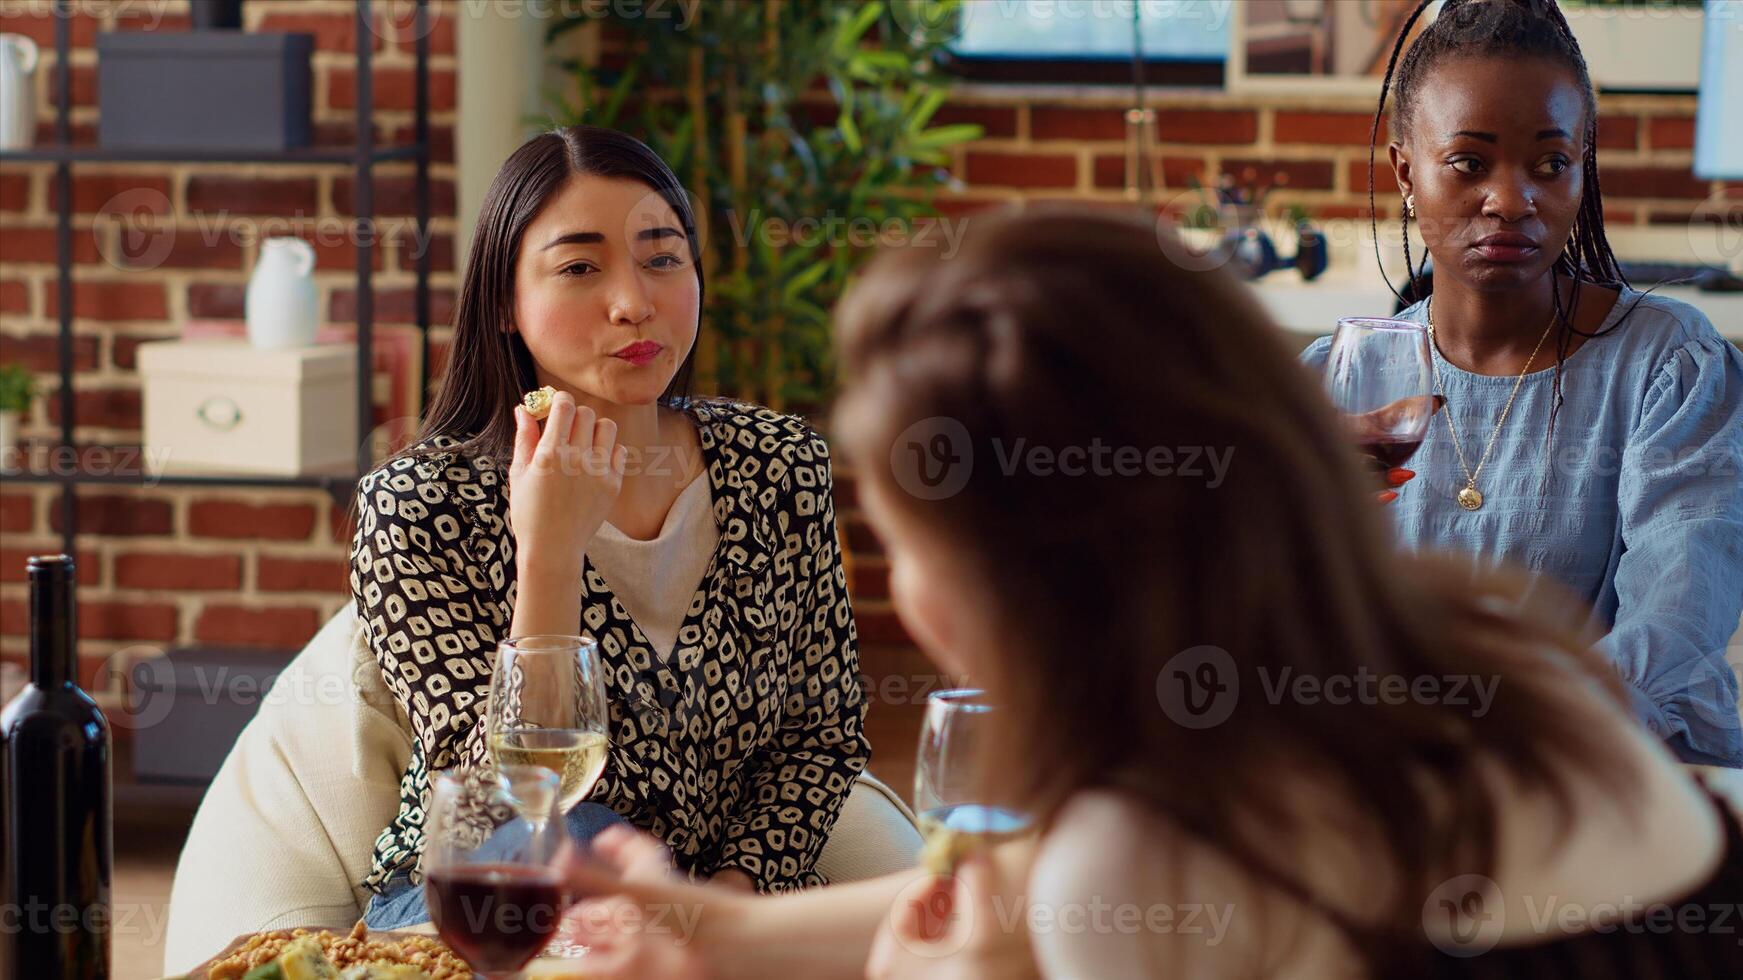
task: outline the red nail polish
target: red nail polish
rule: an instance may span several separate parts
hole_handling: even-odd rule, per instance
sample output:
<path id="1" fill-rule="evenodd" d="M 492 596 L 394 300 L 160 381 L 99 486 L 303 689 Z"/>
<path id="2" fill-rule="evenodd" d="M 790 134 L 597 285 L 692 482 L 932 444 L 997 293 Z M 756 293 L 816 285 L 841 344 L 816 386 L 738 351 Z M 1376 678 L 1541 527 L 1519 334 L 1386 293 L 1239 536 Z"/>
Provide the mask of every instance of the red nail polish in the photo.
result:
<path id="1" fill-rule="evenodd" d="M 1378 500 L 1382 503 L 1389 503 L 1399 498 L 1399 494 L 1393 491 L 1386 491 L 1378 495 Z"/>

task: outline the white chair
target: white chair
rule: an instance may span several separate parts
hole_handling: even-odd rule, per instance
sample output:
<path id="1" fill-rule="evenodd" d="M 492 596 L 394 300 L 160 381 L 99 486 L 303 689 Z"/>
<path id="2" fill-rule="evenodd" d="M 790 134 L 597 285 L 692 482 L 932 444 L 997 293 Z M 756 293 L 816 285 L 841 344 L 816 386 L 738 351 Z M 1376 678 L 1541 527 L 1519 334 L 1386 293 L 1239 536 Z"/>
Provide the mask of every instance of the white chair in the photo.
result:
<path id="1" fill-rule="evenodd" d="M 354 885 L 368 873 L 376 836 L 398 812 L 400 777 L 412 751 L 410 728 L 383 683 L 350 604 L 346 604 L 284 670 L 237 741 L 203 799 L 184 846 L 173 883 L 165 947 L 165 973 L 182 973 L 212 956 L 239 934 L 296 925 L 348 929 L 363 913 L 369 892 Z M 857 782 L 820 857 L 819 868 L 832 882 L 863 880 L 912 866 L 921 842 L 912 812 L 891 789 L 867 773 Z"/>

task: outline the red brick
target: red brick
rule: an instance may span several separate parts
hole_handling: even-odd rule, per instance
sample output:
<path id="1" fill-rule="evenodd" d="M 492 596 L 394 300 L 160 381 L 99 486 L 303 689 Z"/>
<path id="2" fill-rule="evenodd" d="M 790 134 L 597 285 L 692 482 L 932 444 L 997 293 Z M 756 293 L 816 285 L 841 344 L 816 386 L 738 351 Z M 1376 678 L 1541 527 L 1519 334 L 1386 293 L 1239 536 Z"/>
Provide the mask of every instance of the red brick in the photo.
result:
<path id="1" fill-rule="evenodd" d="M 313 34 L 315 49 L 321 51 L 355 52 L 356 18 L 352 13 L 332 13 L 302 12 L 280 13 L 275 12 L 264 17 L 257 30 L 269 32 L 300 32 Z M 372 30 L 369 39 L 371 50 L 379 52 L 382 48 L 382 38 Z"/>
<path id="2" fill-rule="evenodd" d="M 178 611 L 175 605 L 162 602 L 138 602 L 122 600 L 99 600 L 83 599 L 78 603 L 77 614 L 79 639 L 170 642 L 176 639 L 178 631 Z"/>
<path id="3" fill-rule="evenodd" d="M 411 68 L 376 69 L 373 73 L 373 108 L 379 110 L 413 110 L 415 101 L 414 72 Z M 456 106 L 456 77 L 453 70 L 432 68 L 429 72 L 429 107 L 432 112 L 452 111 Z M 340 69 L 329 72 L 329 108 L 353 110 L 357 102 L 355 70 Z"/>
<path id="4" fill-rule="evenodd" d="M 1225 159 L 1222 163 L 1224 172 L 1234 174 L 1243 187 L 1256 181 L 1261 186 L 1272 182 L 1293 190 L 1330 190 L 1334 187 L 1335 170 L 1331 160 L 1287 160 L 1250 158 L 1252 159 Z M 1286 182 L 1278 183 L 1281 177 L 1287 177 Z"/>
<path id="5" fill-rule="evenodd" d="M 100 320 L 162 320 L 168 317 L 166 295 L 163 283 L 131 279 L 123 281 L 78 281 L 73 284 L 74 316 Z M 58 316 L 58 287 L 44 290 L 46 303 L 45 316 L 52 318 Z"/>
<path id="6" fill-rule="evenodd" d="M 1273 136 L 1275 143 L 1347 146 L 1368 146 L 1373 132 L 1374 119 L 1372 113 L 1340 112 L 1302 112 L 1280 111 L 1274 116 Z M 1389 120 L 1382 118 L 1379 133 L 1379 142 L 1385 144 L 1387 137 Z"/>
<path id="7" fill-rule="evenodd" d="M 1401 192 L 1395 174 L 1389 162 L 1383 159 L 1376 159 L 1374 165 L 1375 191 L 1377 195 L 1397 195 Z M 1359 160 L 1348 164 L 1347 183 L 1350 192 L 1365 195 L 1368 189 L 1368 164 L 1366 160 Z"/>
<path id="8" fill-rule="evenodd" d="M 980 125 L 983 129 L 983 138 L 1013 138 L 1018 134 L 1017 108 L 1000 106 L 954 105 L 946 104 L 938 109 L 929 122 L 928 127 L 964 124 Z"/>
<path id="9" fill-rule="evenodd" d="M 85 146 L 95 145 L 99 142 L 96 123 L 73 122 L 70 128 L 69 142 L 74 145 Z M 59 138 L 56 131 L 56 125 L 52 118 L 40 117 L 35 129 L 35 144 L 42 145 L 58 142 Z"/>
<path id="10" fill-rule="evenodd" d="M 129 205 L 131 211 L 137 211 L 142 206 L 151 212 L 167 215 L 171 204 L 169 198 L 170 184 L 167 178 L 142 174 L 129 173 L 82 176 L 75 175 L 72 188 L 72 205 L 75 213 L 96 213 L 105 209 Z M 58 208 L 59 200 L 56 181 L 50 180 L 47 184 L 48 207 L 51 211 Z M 126 194 L 124 201 L 116 200 Z"/>
<path id="11" fill-rule="evenodd" d="M 1616 150 L 1631 150 L 1637 148 L 1639 137 L 1639 119 L 1635 116 L 1608 116 L 1600 115 L 1598 124 L 1597 145 L 1599 149 Z"/>
<path id="12" fill-rule="evenodd" d="M 23 583 L 28 581 L 28 561 L 31 556 L 62 554 L 62 546 L 58 540 L 35 546 L 12 546 L 0 548 L 0 582 L 12 582 Z M 98 586 L 101 580 L 101 560 L 97 553 L 89 551 L 79 551 L 75 562 L 78 584 L 82 586 Z"/>
<path id="13" fill-rule="evenodd" d="M 373 183 L 373 210 L 376 215 L 411 215 L 415 213 L 415 179 L 411 176 L 377 177 Z M 430 210 L 431 215 L 453 215 L 456 207 L 455 186 L 452 180 L 431 178 L 429 182 Z M 339 177 L 334 180 L 330 200 L 331 207 L 336 213 L 344 215 L 354 214 L 355 179 L 351 177 Z"/>
<path id="14" fill-rule="evenodd" d="M 0 280 L 0 312 L 11 313 L 28 313 L 30 309 L 30 284 L 23 280 Z"/>
<path id="15" fill-rule="evenodd" d="M 191 19 L 187 15 L 166 13 L 162 4 L 116 4 L 114 28 L 121 31 L 184 32 L 192 29 Z"/>
<path id="16" fill-rule="evenodd" d="M 855 554 L 853 563 L 851 594 L 856 601 L 862 599 L 886 599 L 890 596 L 889 579 L 889 568 L 886 561 Z"/>
<path id="17" fill-rule="evenodd" d="M 409 53 L 415 51 L 416 36 L 414 32 L 415 21 L 409 4 L 388 4 L 377 17 L 373 30 L 394 41 L 397 47 Z M 455 54 L 455 21 L 459 13 L 452 4 L 429 4 L 426 22 L 429 36 L 427 48 L 430 54 Z"/>
<path id="18" fill-rule="evenodd" d="M 885 554 L 885 547 L 874 531 L 864 518 L 856 515 L 843 522 L 841 529 L 848 542 L 848 547 L 856 557 L 865 556 L 881 556 Z"/>
<path id="19" fill-rule="evenodd" d="M 354 539 L 356 531 L 356 518 L 354 501 L 343 505 L 336 505 L 328 508 L 328 539 L 330 543 L 349 544 Z"/>
<path id="20" fill-rule="evenodd" d="M 1367 220 L 1369 216 L 1369 209 L 1363 205 L 1323 204 L 1307 203 L 1302 206 L 1316 218 L 1322 220 Z M 1388 209 L 1382 204 L 1377 208 L 1382 218 L 1389 216 Z"/>
<path id="21" fill-rule="evenodd" d="M 989 151 L 969 151 L 966 155 L 967 182 L 976 186 L 995 185 L 1018 187 L 1075 187 L 1077 182 L 1077 162 L 1075 156 L 1063 154 L 1002 153 Z"/>
<path id="22" fill-rule="evenodd" d="M 1649 126 L 1649 136 L 1650 144 L 1653 149 L 1693 149 L 1695 144 L 1695 119 L 1691 117 L 1663 117 L 1651 119 Z"/>
<path id="23" fill-rule="evenodd" d="M 14 174 L 0 174 L 0 211 L 19 212 L 26 210 L 28 206 L 31 182 L 29 174 Z"/>
<path id="24" fill-rule="evenodd" d="M 1606 207 L 1604 214 L 1604 221 L 1607 226 L 1628 225 L 1636 225 L 1640 223 L 1638 215 L 1634 209 L 1624 209 Z"/>
<path id="25" fill-rule="evenodd" d="M 839 515 L 858 508 L 860 499 L 859 492 L 860 478 L 844 466 L 838 464 L 833 473 L 832 496 Z"/>
<path id="26" fill-rule="evenodd" d="M 1606 167 L 1601 170 L 1602 189 L 1606 197 L 1669 198 L 1706 199 L 1710 192 L 1708 182 L 1698 179 L 1686 168 L 1614 167 Z"/>
<path id="27" fill-rule="evenodd" d="M 310 591 L 343 593 L 349 589 L 349 563 L 344 559 L 312 559 L 278 558 L 262 555 L 258 561 L 256 585 L 261 591 Z"/>
<path id="28" fill-rule="evenodd" d="M 49 372 L 58 370 L 58 335 L 54 333 L 33 333 L 22 335 L 0 334 L 0 362 L 21 363 L 34 371 Z M 91 336 L 73 336 L 73 366 L 76 371 L 91 371 L 96 370 L 98 338 Z"/>
<path id="29" fill-rule="evenodd" d="M 117 230 L 119 248 L 114 252 L 122 267 L 130 269 L 181 268 L 239 270 L 244 268 L 243 250 L 237 236 L 224 228 L 204 229 L 132 228 L 124 227 Z"/>
<path id="30" fill-rule="evenodd" d="M 451 164 L 455 162 L 453 127 L 448 125 L 437 125 L 433 123 L 429 126 L 430 157 L 431 163 L 444 163 Z M 392 138 L 396 143 L 409 144 L 416 139 L 415 125 L 408 124 L 397 127 Z"/>
<path id="31" fill-rule="evenodd" d="M 69 72 L 71 85 L 72 103 L 75 107 L 96 105 L 96 74 L 95 67 L 74 64 Z M 51 105 L 58 104 L 60 98 L 59 87 L 59 72 L 45 65 L 48 81 L 49 99 Z"/>
<path id="32" fill-rule="evenodd" d="M 429 268 L 432 273 L 454 272 L 454 243 L 452 234 L 429 231 L 428 247 L 430 253 Z M 399 269 L 415 272 L 418 246 L 414 229 L 408 226 L 396 239 Z"/>
<path id="33" fill-rule="evenodd" d="M 141 428 L 141 391 L 136 388 L 98 388 L 75 390 L 75 420 L 78 425 L 115 429 L 137 430 Z M 57 389 L 45 402 L 49 423 L 58 426 L 61 420 L 60 400 Z"/>
<path id="34" fill-rule="evenodd" d="M 0 263 L 55 265 L 57 253 L 57 230 L 51 227 L 10 227 L 0 230 Z M 71 236 L 72 258 L 75 263 L 94 263 L 102 260 L 93 229 L 75 227 Z"/>
<path id="35" fill-rule="evenodd" d="M 980 198 L 967 196 L 941 195 L 933 200 L 933 206 L 944 218 L 960 218 L 995 210 L 1008 206 L 1011 202 L 1007 200 L 992 198 Z"/>
<path id="36" fill-rule="evenodd" d="M 1065 106 L 1033 106 L 1030 111 L 1030 135 L 1033 140 L 1089 140 L 1122 141 L 1128 137 L 1128 125 L 1125 119 L 1125 111 L 1116 109 L 1095 109 Z"/>
<path id="37" fill-rule="evenodd" d="M 1250 110 L 1178 110 L 1162 109 L 1157 112 L 1156 129 L 1158 141 L 1168 143 L 1216 144 L 1248 144 L 1257 140 L 1258 126 L 1257 114 Z"/>
<path id="38" fill-rule="evenodd" d="M 240 283 L 210 283 L 196 282 L 188 285 L 186 297 L 189 316 L 197 318 L 226 319 L 239 319 L 245 316 L 245 285 Z"/>
<path id="39" fill-rule="evenodd" d="M 141 344 L 176 338 L 180 335 L 173 333 L 169 333 L 161 336 L 116 336 L 112 338 L 111 359 L 114 367 L 125 370 L 137 370 L 137 350 Z"/>
<path id="40" fill-rule="evenodd" d="M 27 533 L 34 527 L 35 513 L 35 502 L 32 496 L 20 494 L 0 494 L 0 532 L 13 533 Z"/>
<path id="41" fill-rule="evenodd" d="M 1187 157 L 1163 157 L 1158 159 L 1152 155 L 1150 161 L 1153 181 L 1159 174 L 1161 187 L 1178 188 L 1187 187 L 1191 178 L 1195 176 L 1202 180 L 1206 167 L 1206 162 L 1203 158 Z M 1127 157 L 1121 153 L 1096 156 L 1094 178 L 1096 187 L 1117 189 L 1126 187 Z"/>
<path id="42" fill-rule="evenodd" d="M 0 635 L 21 636 L 28 636 L 28 610 L 25 600 L 0 600 Z M 22 665 L 27 665 L 27 661 L 23 661 Z"/>
<path id="43" fill-rule="evenodd" d="M 313 178 L 281 178 L 199 175 L 190 178 L 187 187 L 187 207 L 192 212 L 214 212 L 294 216 L 313 215 L 318 209 L 317 181 Z"/>
<path id="44" fill-rule="evenodd" d="M 55 47 L 55 32 L 56 18 L 51 15 L 51 5 L 31 2 L 19 10 L 9 10 L 0 20 L 0 31 L 23 34 L 35 41 L 45 54 L 51 54 Z M 69 9 L 76 11 L 70 22 L 70 44 L 72 48 L 92 47 L 99 23 L 89 12 L 97 8 L 90 5 L 72 4 Z"/>
<path id="45" fill-rule="evenodd" d="M 321 623 L 318 610 L 308 607 L 280 607 L 256 608 L 210 603 L 199 614 L 194 627 L 194 638 L 201 643 L 288 649 L 303 647 L 318 629 Z"/>
<path id="46" fill-rule="evenodd" d="M 131 552 L 117 555 L 115 561 L 115 586 L 122 588 L 185 590 L 196 591 L 227 591 L 239 589 L 242 581 L 242 558 L 232 555 L 214 555 L 171 552 Z"/>
<path id="47" fill-rule="evenodd" d="M 910 645 L 913 641 L 893 609 L 882 604 L 867 603 L 855 609 L 855 620 L 860 644 L 865 646 L 887 644 Z"/>
<path id="48" fill-rule="evenodd" d="M 115 536 L 150 535 L 167 535 L 173 532 L 173 510 L 169 501 L 128 496 L 81 493 L 77 499 L 77 523 L 79 533 Z M 61 507 L 49 507 L 50 528 L 57 533 L 62 531 Z"/>
<path id="49" fill-rule="evenodd" d="M 313 529 L 316 515 L 314 506 L 306 504 L 255 504 L 230 501 L 204 500 L 192 503 L 189 510 L 189 533 L 198 537 L 237 539 L 307 540 Z"/>
<path id="50" fill-rule="evenodd" d="M 356 267 L 357 236 L 349 233 L 340 233 L 330 224 L 323 224 L 320 228 L 298 229 L 295 234 L 311 244 L 314 248 L 316 269 L 320 271 L 354 271 Z M 385 268 L 384 242 L 372 241 L 371 266 L 377 273 Z"/>
<path id="51" fill-rule="evenodd" d="M 413 323 L 415 316 L 414 302 L 415 290 L 411 288 L 376 290 L 373 308 L 373 317 L 375 323 Z M 333 289 L 327 318 L 329 323 L 354 323 L 356 314 L 355 289 Z M 430 319 L 432 324 L 445 324 L 452 320 L 454 294 L 452 289 L 430 288 Z"/>
<path id="52" fill-rule="evenodd" d="M 354 120 L 318 120 L 313 122 L 312 141 L 313 145 L 326 147 L 349 148 L 356 142 L 357 129 Z M 379 122 L 372 126 L 375 142 L 379 145 L 387 142 L 392 128 Z"/>

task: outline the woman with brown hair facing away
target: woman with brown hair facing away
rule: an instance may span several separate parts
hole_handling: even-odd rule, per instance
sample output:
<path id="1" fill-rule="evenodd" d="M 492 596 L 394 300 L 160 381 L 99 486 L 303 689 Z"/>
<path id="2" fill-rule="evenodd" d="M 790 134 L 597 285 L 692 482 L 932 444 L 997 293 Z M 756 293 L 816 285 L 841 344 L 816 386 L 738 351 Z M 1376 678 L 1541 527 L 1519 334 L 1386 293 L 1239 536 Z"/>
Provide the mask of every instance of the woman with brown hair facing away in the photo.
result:
<path id="1" fill-rule="evenodd" d="M 976 221 L 954 258 L 914 248 L 878 259 L 837 314 L 844 383 L 833 432 L 859 473 L 863 504 L 890 552 L 893 602 L 915 638 L 945 672 L 967 675 L 1000 706 L 994 752 L 980 769 L 987 796 L 1031 815 L 1036 837 L 969 860 L 954 881 L 914 872 L 792 896 L 756 900 L 663 878 L 657 843 L 609 830 L 570 874 L 584 901 L 568 923 L 594 950 L 589 976 L 862 976 L 897 977 L 1648 977 L 1743 976 L 1743 952 L 1729 930 L 1690 928 L 1690 912 L 1714 916 L 1743 892 L 1743 826 L 1631 717 L 1617 677 L 1565 615 L 1505 576 L 1471 579 L 1395 549 L 1364 465 L 1325 398 L 1247 291 L 1223 272 L 1185 269 L 1169 261 L 1148 216 L 1033 211 Z M 1220 452 L 1227 469 L 1111 466 L 1074 475 L 1031 462 L 1099 444 L 1117 460 L 1161 448 Z M 926 446 L 947 420 L 957 433 L 950 496 L 913 492 L 911 444 Z M 700 911 L 689 942 L 612 927 L 630 905 Z M 941 904 L 959 913 L 940 928 Z"/>

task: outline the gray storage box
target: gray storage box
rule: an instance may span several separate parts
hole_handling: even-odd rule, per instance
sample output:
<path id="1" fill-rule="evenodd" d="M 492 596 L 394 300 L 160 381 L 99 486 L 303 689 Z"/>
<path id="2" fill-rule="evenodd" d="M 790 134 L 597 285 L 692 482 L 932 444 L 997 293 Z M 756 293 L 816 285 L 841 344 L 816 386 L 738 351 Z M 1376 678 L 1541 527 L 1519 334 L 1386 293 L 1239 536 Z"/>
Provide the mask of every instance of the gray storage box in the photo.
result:
<path id="1" fill-rule="evenodd" d="M 130 671 L 129 718 L 136 727 L 134 734 L 134 777 L 142 782 L 210 783 L 245 726 L 253 717 L 286 662 L 284 652 L 220 648 L 180 648 L 132 665 Z"/>
<path id="2" fill-rule="evenodd" d="M 306 33 L 255 33 L 209 30 L 184 32 L 110 32 L 97 35 L 98 63 L 99 141 L 106 147 L 129 148 L 228 150 L 279 150 L 308 145 L 311 131 L 311 56 L 314 35 Z"/>

